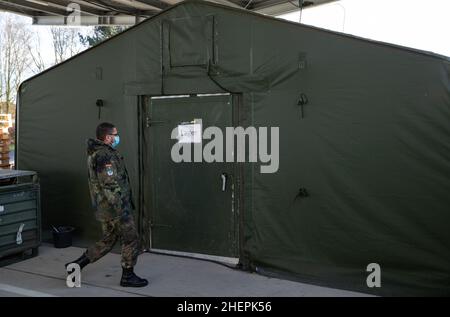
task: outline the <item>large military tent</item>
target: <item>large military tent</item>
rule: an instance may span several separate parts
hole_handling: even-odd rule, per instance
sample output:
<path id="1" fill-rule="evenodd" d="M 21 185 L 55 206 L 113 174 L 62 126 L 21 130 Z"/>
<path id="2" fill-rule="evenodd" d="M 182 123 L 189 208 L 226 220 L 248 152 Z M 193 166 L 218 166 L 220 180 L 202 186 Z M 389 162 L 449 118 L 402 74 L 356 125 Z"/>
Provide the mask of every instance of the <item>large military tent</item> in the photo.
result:
<path id="1" fill-rule="evenodd" d="M 242 267 L 277 276 L 281 275 L 303 281 L 385 295 L 450 295 L 450 62 L 448 57 L 354 37 L 200 1 L 188 1 L 172 7 L 117 36 L 23 83 L 19 90 L 17 168 L 37 171 L 41 178 L 43 225 L 46 230 L 52 225 L 69 224 L 77 228 L 79 236 L 87 241 L 97 238 L 100 231 L 94 218 L 88 192 L 85 139 L 93 137 L 97 123 L 108 121 L 116 123 L 122 140 L 119 148 L 125 159 L 133 186 L 139 227 L 146 248 L 238 258 Z M 279 169 L 274 173 L 261 173 L 262 162 L 176 163 L 171 159 L 171 147 L 178 141 L 170 138 L 172 129 L 186 123 L 195 124 L 201 118 L 203 127 L 279 127 Z M 381 270 L 381 287 L 369 288 L 366 280 L 371 272 L 369 263 L 377 263 Z"/>

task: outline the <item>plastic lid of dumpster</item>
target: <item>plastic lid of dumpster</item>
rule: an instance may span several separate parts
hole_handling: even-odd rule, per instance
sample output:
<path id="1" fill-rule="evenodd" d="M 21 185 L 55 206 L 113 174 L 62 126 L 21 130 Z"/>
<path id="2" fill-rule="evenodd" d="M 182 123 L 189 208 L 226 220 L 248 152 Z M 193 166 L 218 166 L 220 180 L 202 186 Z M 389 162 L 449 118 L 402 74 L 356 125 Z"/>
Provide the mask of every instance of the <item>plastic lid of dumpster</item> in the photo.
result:
<path id="1" fill-rule="evenodd" d="M 18 177 L 27 176 L 32 176 L 36 175 L 36 172 L 32 171 L 20 170 L 11 170 L 3 169 L 5 170 L 0 170 L 0 179 L 5 179 Z"/>

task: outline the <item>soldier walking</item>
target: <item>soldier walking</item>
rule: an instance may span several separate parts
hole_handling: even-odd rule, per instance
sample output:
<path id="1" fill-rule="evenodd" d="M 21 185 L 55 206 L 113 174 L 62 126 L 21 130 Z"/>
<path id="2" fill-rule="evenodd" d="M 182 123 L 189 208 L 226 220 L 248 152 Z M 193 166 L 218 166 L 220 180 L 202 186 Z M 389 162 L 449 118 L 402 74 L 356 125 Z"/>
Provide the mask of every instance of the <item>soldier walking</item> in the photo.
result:
<path id="1" fill-rule="evenodd" d="M 79 259 L 71 263 L 77 263 L 81 268 L 98 260 L 110 251 L 119 239 L 122 245 L 121 262 L 123 271 L 120 285 L 124 287 L 143 287 L 147 285 L 148 281 L 137 276 L 133 269 L 136 264 L 139 251 L 139 240 L 132 213 L 134 208 L 131 189 L 128 174 L 122 157 L 116 149 L 120 141 L 116 126 L 110 123 L 102 123 L 97 127 L 96 134 L 97 139 L 89 139 L 87 143 L 87 154 L 88 176 L 91 199 L 93 206 L 96 210 L 96 218 L 101 223 L 103 234 L 102 239 L 87 249 Z"/>

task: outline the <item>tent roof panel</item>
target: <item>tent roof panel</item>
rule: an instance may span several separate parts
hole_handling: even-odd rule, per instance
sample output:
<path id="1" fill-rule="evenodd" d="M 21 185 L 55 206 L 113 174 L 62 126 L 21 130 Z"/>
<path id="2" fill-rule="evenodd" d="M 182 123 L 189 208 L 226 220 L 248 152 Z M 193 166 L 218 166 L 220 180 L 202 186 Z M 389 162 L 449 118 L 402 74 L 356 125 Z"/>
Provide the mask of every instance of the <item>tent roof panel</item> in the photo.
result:
<path id="1" fill-rule="evenodd" d="M 221 5 L 216 3 L 208 2 L 207 4 L 200 0 L 187 0 L 171 6 L 167 9 L 162 11 L 149 19 L 134 26 L 129 28 L 123 32 L 116 35 L 104 41 L 99 44 L 88 49 L 62 62 L 47 69 L 42 72 L 31 77 L 23 82 L 23 84 L 32 80 L 35 78 L 40 76 L 55 68 L 60 66 L 76 58 L 81 55 L 85 54 L 112 40 L 125 35 L 133 29 L 141 26 L 155 17 L 165 13 L 178 7 L 192 3 L 211 6 L 212 7 L 217 7 L 240 13 L 244 12 L 247 14 L 276 23 L 282 23 L 315 30 L 317 31 L 353 39 L 384 46 L 411 52 L 413 53 L 420 54 L 435 58 L 448 61 L 450 64 L 450 57 L 445 56 L 430 52 L 388 43 L 363 38 L 338 32 L 328 30 L 282 19 L 247 11 L 243 11 L 242 9 Z"/>

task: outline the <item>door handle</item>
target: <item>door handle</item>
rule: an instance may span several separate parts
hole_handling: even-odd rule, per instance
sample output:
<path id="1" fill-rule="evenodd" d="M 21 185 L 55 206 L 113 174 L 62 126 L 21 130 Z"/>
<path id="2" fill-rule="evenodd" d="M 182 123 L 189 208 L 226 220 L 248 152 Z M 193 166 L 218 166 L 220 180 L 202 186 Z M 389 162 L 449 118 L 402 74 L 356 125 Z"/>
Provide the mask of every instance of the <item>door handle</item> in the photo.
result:
<path id="1" fill-rule="evenodd" d="M 226 173 L 222 173 L 221 175 L 222 183 L 222 192 L 225 192 L 226 190 L 226 188 L 228 176 Z"/>

